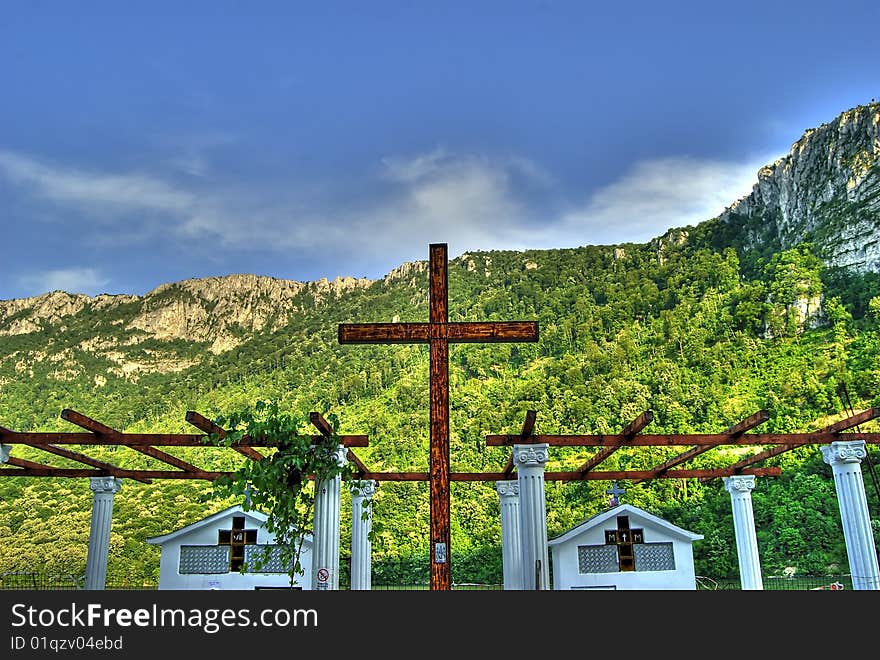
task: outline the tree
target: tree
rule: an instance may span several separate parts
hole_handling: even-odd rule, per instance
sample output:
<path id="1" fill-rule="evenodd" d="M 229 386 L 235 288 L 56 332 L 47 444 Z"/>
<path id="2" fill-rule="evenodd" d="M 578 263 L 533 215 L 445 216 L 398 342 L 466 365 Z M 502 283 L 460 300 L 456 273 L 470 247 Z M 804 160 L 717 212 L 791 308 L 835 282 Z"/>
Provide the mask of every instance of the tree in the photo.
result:
<path id="1" fill-rule="evenodd" d="M 281 411 L 277 401 L 267 402 L 260 400 L 251 407 L 216 418 L 215 424 L 229 428 L 223 438 L 214 432 L 206 440 L 220 447 L 250 438 L 268 438 L 276 450 L 260 460 L 249 460 L 231 476 L 219 477 L 214 483 L 216 495 L 222 497 L 248 495 L 244 509 L 256 508 L 267 515 L 266 529 L 274 535 L 282 564 L 289 567 L 290 585 L 305 572 L 300 561 L 303 543 L 313 526 L 316 484 L 341 476 L 345 481 L 354 477 L 354 468 L 350 463 L 339 464 L 335 456 L 339 436 L 335 434 L 336 416 L 327 414 L 334 434 L 315 444 L 303 430 L 307 423 L 305 418 Z M 270 559 L 270 549 L 266 548 L 253 567 L 241 567 L 258 569 Z"/>

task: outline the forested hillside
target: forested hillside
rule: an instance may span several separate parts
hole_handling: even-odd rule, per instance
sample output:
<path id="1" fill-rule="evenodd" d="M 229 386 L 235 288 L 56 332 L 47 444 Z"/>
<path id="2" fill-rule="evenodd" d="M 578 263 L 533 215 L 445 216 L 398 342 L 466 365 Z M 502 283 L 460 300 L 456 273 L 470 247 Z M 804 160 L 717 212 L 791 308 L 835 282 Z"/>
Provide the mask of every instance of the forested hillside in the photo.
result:
<path id="1" fill-rule="evenodd" d="M 652 433 L 719 432 L 761 409 L 771 414 L 761 431 L 784 432 L 816 430 L 846 416 L 848 403 L 856 412 L 880 404 L 880 279 L 874 270 L 840 267 L 809 241 L 775 248 L 734 238 L 736 228 L 723 218 L 671 232 L 648 243 L 552 250 L 472 252 L 450 261 L 450 321 L 538 320 L 541 337 L 537 343 L 450 346 L 451 456 L 453 471 L 501 471 L 509 457 L 505 449 L 485 447 L 485 434 L 518 432 L 526 410 L 537 410 L 536 433 L 616 433 L 644 410 L 653 410 Z M 0 425 L 13 430 L 77 430 L 58 416 L 68 407 L 123 431 L 194 432 L 183 416 L 192 409 L 210 418 L 271 398 L 304 415 L 313 410 L 339 416 L 341 433 L 369 433 L 369 446 L 357 454 L 374 471 L 428 470 L 428 359 L 426 346 L 338 345 L 337 323 L 428 320 L 426 263 L 405 264 L 380 281 L 352 280 L 303 284 L 243 276 L 211 283 L 195 280 L 166 285 L 145 296 L 78 297 L 58 292 L 36 299 L 0 303 Z M 804 447 L 765 461 L 782 467 L 782 477 L 758 479 L 753 499 L 763 569 L 768 576 L 793 566 L 799 573 L 846 572 L 847 561 L 830 467 L 823 463 L 817 447 Z M 91 500 L 87 479 L 1 478 L 0 571 L 31 570 L 80 574 L 85 567 Z M 156 582 L 159 551 L 143 539 L 173 531 L 229 504 L 212 498 L 209 483 L 188 481 L 143 484 L 127 481 L 115 501 L 108 582 Z M 694 546 L 698 574 L 720 577 L 737 574 L 736 548 L 729 499 L 719 481 L 657 479 L 628 487 L 623 499 L 706 537 Z M 454 581 L 501 581 L 499 502 L 492 483 L 452 484 L 452 568 Z M 374 563 L 427 555 L 428 521 L 427 483 L 382 483 L 375 497 Z M 607 506 L 606 482 L 546 483 L 549 535 L 560 533 Z M 677 453 L 675 447 L 613 453 L 601 469 L 648 469 Z M 175 451 L 184 459 L 209 468 L 228 469 L 245 459 L 207 448 Z M 880 537 L 880 504 L 870 468 L 880 462 L 878 446 L 871 446 L 863 468 L 870 512 Z M 554 447 L 547 470 L 573 469 L 596 450 Z M 131 467 L 154 466 L 149 457 L 109 448 L 87 450 L 92 456 Z M 732 448 L 707 451 L 686 465 L 692 467 L 729 465 L 730 453 L 756 450 Z M 66 466 L 65 460 L 16 446 L 14 456 Z M 343 501 L 343 554 L 351 524 Z M 873 421 L 863 431 L 880 429 Z"/>

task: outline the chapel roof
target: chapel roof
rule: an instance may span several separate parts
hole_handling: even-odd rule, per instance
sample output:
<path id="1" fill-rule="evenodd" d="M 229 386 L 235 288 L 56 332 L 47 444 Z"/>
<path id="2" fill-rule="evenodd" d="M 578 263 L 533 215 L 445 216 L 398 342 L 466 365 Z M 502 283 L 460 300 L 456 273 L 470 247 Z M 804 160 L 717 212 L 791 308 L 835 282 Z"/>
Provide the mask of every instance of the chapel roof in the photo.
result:
<path id="1" fill-rule="evenodd" d="M 162 545 L 186 534 L 201 528 L 208 526 L 237 512 L 261 526 L 269 519 L 267 515 L 253 508 L 245 510 L 243 506 L 239 504 L 227 508 L 217 512 L 207 517 L 197 521 L 164 535 L 147 538 L 145 542 L 156 545 Z"/>
<path id="2" fill-rule="evenodd" d="M 694 533 L 677 526 L 659 517 L 631 504 L 620 504 L 598 513 L 588 518 L 564 533 L 548 540 L 548 545 L 557 545 L 565 542 L 611 519 L 623 514 L 630 514 L 642 519 L 648 524 L 663 529 L 672 535 L 687 541 L 703 540 L 703 535 Z"/>

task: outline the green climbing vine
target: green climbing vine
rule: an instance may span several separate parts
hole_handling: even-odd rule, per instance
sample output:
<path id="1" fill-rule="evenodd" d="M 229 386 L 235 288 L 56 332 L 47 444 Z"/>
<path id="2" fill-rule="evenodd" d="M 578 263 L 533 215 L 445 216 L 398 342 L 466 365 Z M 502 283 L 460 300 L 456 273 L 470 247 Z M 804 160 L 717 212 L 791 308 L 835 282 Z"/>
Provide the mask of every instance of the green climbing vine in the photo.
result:
<path id="1" fill-rule="evenodd" d="M 256 509 L 267 515 L 266 528 L 274 537 L 282 565 L 289 566 L 290 586 L 305 572 L 301 562 L 303 543 L 313 531 L 316 484 L 339 477 L 348 482 L 355 476 L 355 466 L 345 460 L 341 466 L 337 459 L 338 435 L 335 431 L 339 420 L 331 413 L 325 416 L 334 433 L 315 443 L 308 432 L 309 420 L 302 416 L 282 411 L 276 401 L 257 401 L 252 407 L 216 417 L 215 423 L 226 430 L 224 438 L 216 433 L 210 434 L 205 441 L 217 446 L 228 446 L 247 438 L 264 438 L 270 440 L 272 449 L 262 460 L 248 460 L 230 476 L 222 476 L 214 481 L 214 495 L 218 497 L 245 496 L 245 509 Z M 267 547 L 251 566 L 244 566 L 242 570 L 260 570 L 270 558 L 271 549 Z"/>

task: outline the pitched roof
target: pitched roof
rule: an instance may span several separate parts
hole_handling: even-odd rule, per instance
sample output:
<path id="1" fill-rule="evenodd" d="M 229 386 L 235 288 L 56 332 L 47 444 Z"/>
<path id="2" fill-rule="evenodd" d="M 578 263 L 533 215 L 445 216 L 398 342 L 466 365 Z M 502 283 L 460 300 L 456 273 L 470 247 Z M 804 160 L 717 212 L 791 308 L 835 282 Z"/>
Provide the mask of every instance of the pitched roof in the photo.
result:
<path id="1" fill-rule="evenodd" d="M 568 531 L 548 541 L 548 545 L 559 545 L 604 522 L 619 515 L 628 513 L 645 520 L 645 522 L 664 529 L 672 535 L 688 541 L 702 540 L 705 536 L 688 531 L 630 504 L 622 504 L 606 510 L 586 519 Z"/>
<path id="2" fill-rule="evenodd" d="M 268 519 L 267 515 L 255 509 L 250 509 L 245 511 L 243 505 L 234 505 L 188 525 L 180 529 L 161 536 L 151 537 L 146 539 L 147 543 L 157 545 L 161 545 L 192 531 L 212 524 L 234 513 L 238 513 L 250 519 L 259 526 L 263 526 Z"/>

